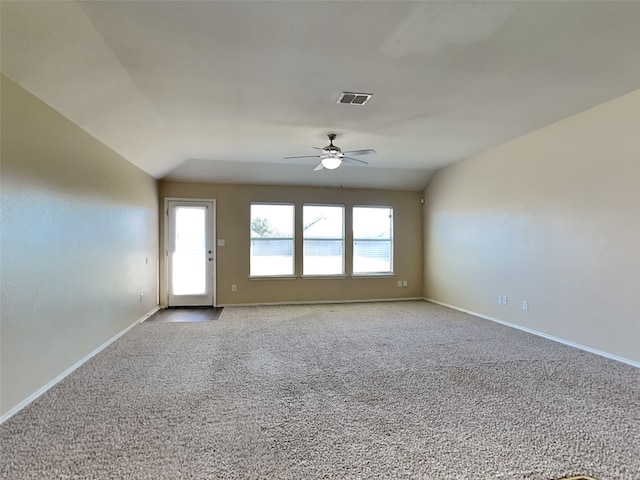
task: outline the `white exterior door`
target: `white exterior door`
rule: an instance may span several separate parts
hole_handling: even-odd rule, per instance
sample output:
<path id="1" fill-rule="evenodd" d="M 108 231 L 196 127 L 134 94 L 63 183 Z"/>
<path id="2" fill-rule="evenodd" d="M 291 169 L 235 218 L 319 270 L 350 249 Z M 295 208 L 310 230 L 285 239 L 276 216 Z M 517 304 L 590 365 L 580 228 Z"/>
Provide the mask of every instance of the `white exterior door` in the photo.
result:
<path id="1" fill-rule="evenodd" d="M 168 306 L 215 306 L 215 201 L 166 200 L 166 247 Z"/>

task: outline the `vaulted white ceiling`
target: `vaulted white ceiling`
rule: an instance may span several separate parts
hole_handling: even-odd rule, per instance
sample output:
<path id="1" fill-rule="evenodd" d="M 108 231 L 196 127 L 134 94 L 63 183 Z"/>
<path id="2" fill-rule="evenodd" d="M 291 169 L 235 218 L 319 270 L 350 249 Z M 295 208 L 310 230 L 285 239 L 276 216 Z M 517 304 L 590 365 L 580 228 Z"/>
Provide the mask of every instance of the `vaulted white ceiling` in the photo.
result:
<path id="1" fill-rule="evenodd" d="M 424 186 L 435 169 L 473 155 L 640 87 L 640 2 L 514 1 L 510 2 L 290 1 L 213 1 L 41 2 L 1 1 L 2 72 L 133 163 L 157 178 L 215 182 L 343 186 L 418 190 Z M 325 146 L 327 132 L 339 133 L 336 143 L 346 150 L 374 148 L 379 154 L 366 157 L 369 167 L 344 166 L 335 171 L 314 172 L 315 160 L 282 160 L 285 156 L 314 154 L 313 146 Z M 363 107 L 335 103 L 341 91 L 373 92 L 373 98 Z"/>

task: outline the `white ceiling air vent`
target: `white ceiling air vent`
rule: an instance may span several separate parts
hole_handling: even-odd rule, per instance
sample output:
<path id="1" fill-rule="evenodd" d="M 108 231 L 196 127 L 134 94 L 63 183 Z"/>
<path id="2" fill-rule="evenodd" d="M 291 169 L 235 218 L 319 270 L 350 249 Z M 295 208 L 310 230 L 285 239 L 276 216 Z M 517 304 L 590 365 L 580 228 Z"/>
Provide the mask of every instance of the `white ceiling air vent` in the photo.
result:
<path id="1" fill-rule="evenodd" d="M 344 104 L 360 105 L 364 105 L 372 96 L 372 94 L 366 93 L 342 92 L 338 99 L 337 103 Z"/>

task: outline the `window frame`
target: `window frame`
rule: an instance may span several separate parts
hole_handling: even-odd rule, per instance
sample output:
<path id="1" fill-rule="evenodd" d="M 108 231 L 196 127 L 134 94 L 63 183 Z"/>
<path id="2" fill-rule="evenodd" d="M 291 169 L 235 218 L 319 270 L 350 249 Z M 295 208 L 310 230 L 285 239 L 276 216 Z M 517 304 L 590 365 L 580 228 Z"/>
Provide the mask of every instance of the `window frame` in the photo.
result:
<path id="1" fill-rule="evenodd" d="M 301 227 L 302 253 L 301 257 L 302 263 L 301 268 L 302 278 L 325 278 L 329 279 L 342 278 L 346 278 L 346 205 L 341 203 L 305 203 L 302 204 Z M 341 273 L 305 273 L 305 240 L 326 241 L 341 241 Z M 305 207 L 331 207 L 340 208 L 342 212 L 342 219 L 341 238 L 309 237 L 305 237 L 305 227 L 304 223 Z"/>
<path id="2" fill-rule="evenodd" d="M 249 279 L 285 279 L 296 278 L 296 206 L 295 202 L 280 202 L 258 201 L 249 202 Z M 253 274 L 251 270 L 253 254 L 252 256 L 253 241 L 257 239 L 252 236 L 252 223 L 253 219 L 252 214 L 252 207 L 255 205 L 270 206 L 288 206 L 292 207 L 292 237 L 268 237 L 268 239 L 279 240 L 291 240 L 292 245 L 291 262 L 291 273 L 283 274 Z"/>
<path id="3" fill-rule="evenodd" d="M 394 253 L 395 246 L 394 225 L 394 221 L 395 217 L 394 212 L 394 207 L 391 205 L 353 205 L 351 211 L 352 249 L 352 277 L 374 277 L 395 276 Z M 355 272 L 356 243 L 357 241 L 378 242 L 389 242 L 390 262 L 390 269 L 387 271 L 373 272 Z M 374 208 L 390 210 L 390 214 L 389 239 L 380 239 L 360 238 L 356 237 L 356 233 L 354 228 L 355 224 L 355 212 L 357 208 L 366 209 L 374 209 Z"/>

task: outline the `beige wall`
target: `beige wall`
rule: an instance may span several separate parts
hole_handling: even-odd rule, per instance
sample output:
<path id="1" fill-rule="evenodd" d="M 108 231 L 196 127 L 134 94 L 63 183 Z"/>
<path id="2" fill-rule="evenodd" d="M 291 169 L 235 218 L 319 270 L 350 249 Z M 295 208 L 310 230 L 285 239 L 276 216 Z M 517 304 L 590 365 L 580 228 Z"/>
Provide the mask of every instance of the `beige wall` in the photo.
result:
<path id="1" fill-rule="evenodd" d="M 0 269 L 1 291 L 1 383 L 0 412 L 5 413 L 157 305 L 158 208 L 157 201 L 157 182 L 8 79 L 2 76 L 1 206 Z M 145 299 L 140 303 L 139 295 L 142 291 Z"/>
<path id="2" fill-rule="evenodd" d="M 335 189 L 328 188 L 198 184 L 169 182 L 160 182 L 160 198 L 170 197 L 215 199 L 217 211 L 217 238 L 225 240 L 225 247 L 217 247 L 217 304 L 222 305 L 282 302 L 301 302 L 404 298 L 422 296 L 422 207 L 420 203 L 421 193 L 377 190 Z M 394 208 L 394 255 L 395 277 L 377 278 L 315 279 L 275 280 L 249 280 L 250 224 L 250 202 L 296 202 L 296 215 L 301 216 L 302 203 L 337 203 L 346 205 L 347 226 L 350 225 L 350 208 L 354 205 L 388 204 Z M 351 233 L 347 227 L 346 238 L 346 273 L 350 273 Z M 298 235 L 296 242 L 297 274 L 301 274 L 301 239 Z M 397 280 L 408 280 L 408 288 L 397 288 Z M 161 266 L 162 287 L 165 283 L 164 262 Z M 161 287 L 161 304 L 165 298 L 166 291 Z M 231 284 L 237 284 L 237 292 L 231 292 Z"/>
<path id="3" fill-rule="evenodd" d="M 425 190 L 425 297 L 525 327 L 634 361 L 640 362 L 640 91 L 636 91 L 438 172 Z M 498 305 L 498 295 L 508 295 L 508 305 Z M 522 299 L 530 302 L 530 311 L 522 311 Z"/>

